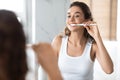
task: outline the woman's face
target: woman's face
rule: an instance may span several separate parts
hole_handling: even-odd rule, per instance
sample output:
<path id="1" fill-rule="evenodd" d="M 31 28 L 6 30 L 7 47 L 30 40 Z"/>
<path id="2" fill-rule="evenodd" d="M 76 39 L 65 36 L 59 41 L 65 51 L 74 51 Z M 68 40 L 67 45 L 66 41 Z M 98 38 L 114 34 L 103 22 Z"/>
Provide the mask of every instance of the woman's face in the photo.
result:
<path id="1" fill-rule="evenodd" d="M 67 26 L 70 31 L 72 31 L 80 29 L 80 27 L 74 26 L 74 27 L 70 25 L 73 24 L 79 24 L 84 22 L 85 20 L 83 11 L 81 10 L 82 9 L 76 6 L 74 6 L 68 9 L 66 22 Z"/>

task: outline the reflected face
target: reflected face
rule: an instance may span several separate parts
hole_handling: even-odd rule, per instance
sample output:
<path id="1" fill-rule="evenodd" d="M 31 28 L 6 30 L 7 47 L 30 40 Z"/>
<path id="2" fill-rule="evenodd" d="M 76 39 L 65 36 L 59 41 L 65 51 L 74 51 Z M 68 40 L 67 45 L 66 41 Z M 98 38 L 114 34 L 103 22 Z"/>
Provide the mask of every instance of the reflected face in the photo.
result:
<path id="1" fill-rule="evenodd" d="M 71 24 L 79 24 L 83 22 L 85 20 L 83 11 L 81 10 L 82 9 L 76 6 L 74 6 L 68 9 L 66 22 L 67 26 L 70 31 L 75 30 L 81 27 L 77 27 L 75 26 L 73 27 L 69 25 Z"/>

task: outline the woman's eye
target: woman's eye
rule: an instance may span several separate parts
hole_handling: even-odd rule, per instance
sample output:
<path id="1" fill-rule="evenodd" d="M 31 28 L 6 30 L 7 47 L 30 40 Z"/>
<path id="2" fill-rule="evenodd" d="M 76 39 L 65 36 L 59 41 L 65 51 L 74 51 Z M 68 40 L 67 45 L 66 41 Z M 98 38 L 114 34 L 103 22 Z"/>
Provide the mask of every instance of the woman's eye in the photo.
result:
<path id="1" fill-rule="evenodd" d="M 70 18 L 72 16 L 68 15 L 67 18 Z"/>
<path id="2" fill-rule="evenodd" d="M 79 15 L 75 15 L 76 18 L 81 17 Z"/>

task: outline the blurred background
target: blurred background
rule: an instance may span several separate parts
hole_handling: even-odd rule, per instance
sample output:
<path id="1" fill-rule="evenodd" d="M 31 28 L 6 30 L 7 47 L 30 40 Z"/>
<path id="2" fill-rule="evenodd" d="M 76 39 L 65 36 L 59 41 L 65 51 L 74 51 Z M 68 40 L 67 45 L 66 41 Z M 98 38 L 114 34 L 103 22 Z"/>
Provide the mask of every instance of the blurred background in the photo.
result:
<path id="1" fill-rule="evenodd" d="M 87 3 L 90 8 L 93 15 L 94 21 L 96 21 L 99 27 L 99 29 L 105 45 L 114 63 L 114 71 L 112 74 L 108 75 L 103 72 L 96 59 L 96 62 L 95 60 L 94 75 L 94 80 L 120 80 L 120 75 L 119 77 L 120 71 L 120 49 L 119 51 L 120 45 L 120 0 L 0 0 L 0 9 L 6 9 L 14 11 L 18 16 L 19 20 L 23 23 L 24 27 L 24 29 L 27 39 L 27 43 L 29 44 L 33 44 L 39 42 L 47 42 L 51 43 L 51 42 L 56 35 L 61 32 L 62 32 L 65 26 L 66 14 L 69 4 L 74 1 L 81 1 Z M 47 79 L 46 74 L 40 66 L 35 61 L 34 63 L 34 67 L 33 67 L 35 71 L 34 76 L 35 74 L 35 80 L 45 80 Z M 36 57 L 30 54 L 32 54 L 30 50 L 28 51 L 31 58 Z"/>

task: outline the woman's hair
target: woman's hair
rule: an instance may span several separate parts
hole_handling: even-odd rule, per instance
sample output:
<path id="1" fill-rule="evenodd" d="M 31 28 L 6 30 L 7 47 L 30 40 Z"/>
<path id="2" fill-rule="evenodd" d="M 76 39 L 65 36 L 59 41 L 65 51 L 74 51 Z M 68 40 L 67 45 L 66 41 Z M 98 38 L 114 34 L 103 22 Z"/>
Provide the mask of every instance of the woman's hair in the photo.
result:
<path id="1" fill-rule="evenodd" d="M 93 21 L 93 18 L 91 12 L 89 8 L 85 3 L 76 1 L 77 2 L 70 3 L 72 4 L 68 7 L 70 8 L 74 6 L 76 6 L 80 8 L 83 12 L 84 16 L 85 19 Z M 64 32 L 65 35 L 70 36 L 71 32 L 70 31 L 67 27 L 65 27 Z M 89 34 L 85 28 L 84 32 L 84 36 L 87 38 L 89 38 L 93 39 Z"/>
<path id="2" fill-rule="evenodd" d="M 0 10 L 0 68 L 3 72 L 4 73 L 3 76 L 1 76 L 1 73 L 0 76 L 0 79 L 2 79 L 1 77 L 6 76 L 7 80 L 25 80 L 25 77 L 28 69 L 27 65 L 26 56 L 26 40 L 25 35 L 24 33 L 22 24 L 19 22 L 15 13 L 11 11 L 7 10 Z"/>

